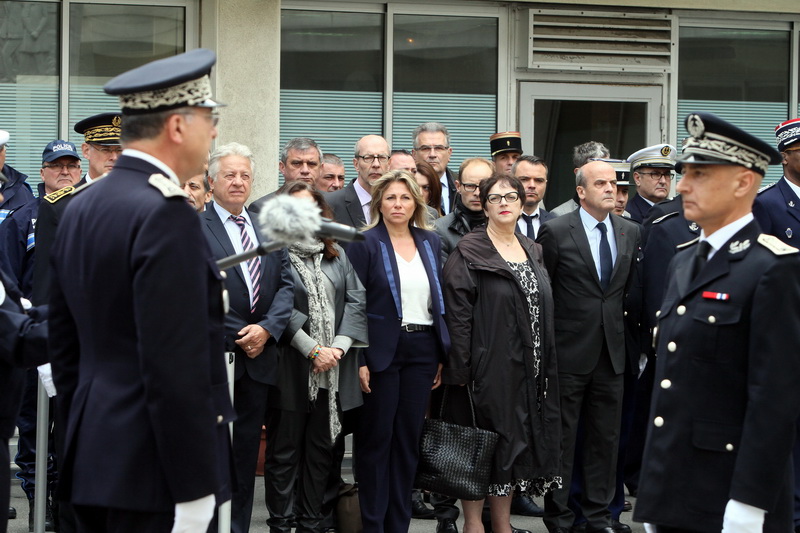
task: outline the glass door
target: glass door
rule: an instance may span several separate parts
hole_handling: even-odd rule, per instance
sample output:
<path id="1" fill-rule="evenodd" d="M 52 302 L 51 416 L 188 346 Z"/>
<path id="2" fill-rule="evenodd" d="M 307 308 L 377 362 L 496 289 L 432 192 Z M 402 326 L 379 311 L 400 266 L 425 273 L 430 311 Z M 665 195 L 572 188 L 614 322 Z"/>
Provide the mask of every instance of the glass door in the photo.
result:
<path id="1" fill-rule="evenodd" d="M 662 141 L 661 110 L 662 86 L 637 86 L 523 82 L 520 91 L 520 130 L 522 134 L 524 152 L 544 158 L 549 167 L 549 180 L 545 202 L 548 208 L 553 208 L 572 197 L 575 191 L 575 181 L 572 158 L 573 147 L 588 141 L 599 141 L 609 148 L 612 158 L 623 159 L 642 148 Z"/>

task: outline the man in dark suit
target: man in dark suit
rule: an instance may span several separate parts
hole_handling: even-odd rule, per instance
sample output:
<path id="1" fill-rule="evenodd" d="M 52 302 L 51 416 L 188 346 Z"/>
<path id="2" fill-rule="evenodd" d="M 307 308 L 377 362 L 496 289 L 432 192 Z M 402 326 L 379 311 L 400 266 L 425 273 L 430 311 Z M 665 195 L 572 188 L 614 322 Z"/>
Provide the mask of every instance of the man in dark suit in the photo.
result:
<path id="1" fill-rule="evenodd" d="M 542 158 L 537 156 L 521 155 L 512 166 L 511 175 L 519 179 L 525 188 L 526 196 L 522 213 L 518 222 L 518 231 L 529 237 L 530 239 L 535 240 L 539 229 L 542 224 L 555 217 L 549 212 L 541 208 L 540 204 L 544 197 L 547 186 L 548 167 Z"/>
<path id="2" fill-rule="evenodd" d="M 780 154 L 766 143 L 710 113 L 693 113 L 686 117 L 688 136 L 677 168 L 684 173 L 676 189 L 682 196 L 686 218 L 696 221 L 702 229 L 699 239 L 684 244 L 669 266 L 669 284 L 658 316 L 657 365 L 649 428 L 634 519 L 652 524 L 656 531 L 737 532 L 784 532 L 792 530 L 792 482 L 791 453 L 800 406 L 800 363 L 796 351 L 800 341 L 800 265 L 798 250 L 763 232 L 752 215 L 752 204 L 768 165 L 780 162 Z"/>
<path id="3" fill-rule="evenodd" d="M 357 178 L 344 188 L 326 195 L 326 200 L 334 213 L 334 220 L 339 223 L 359 228 L 369 223 L 369 208 L 371 201 L 371 191 L 372 183 L 382 176 L 388 169 L 388 163 L 390 156 L 390 147 L 383 137 L 376 135 L 368 135 L 363 137 L 356 143 L 353 164 L 357 172 Z"/>
<path id="4" fill-rule="evenodd" d="M 633 276 L 639 249 L 640 234 L 636 225 L 611 213 L 615 205 L 616 173 L 611 164 L 601 161 L 592 161 L 580 168 L 577 174 L 577 191 L 581 205 L 578 210 L 549 221 L 540 228 L 537 242 L 542 245 L 545 263 L 551 278 L 555 303 L 555 322 L 562 418 L 562 475 L 565 485 L 545 498 L 545 524 L 552 533 L 568 533 L 576 517 L 568 506 L 569 487 L 575 452 L 575 443 L 579 420 L 583 417 L 585 434 L 582 462 L 584 475 L 581 509 L 587 521 L 586 532 L 613 532 L 608 506 L 614 494 L 616 465 L 623 391 L 623 375 L 626 365 L 623 307 L 624 296 Z"/>
<path id="5" fill-rule="evenodd" d="M 233 427 L 233 446 L 237 483 L 232 502 L 232 532 L 248 533 L 252 511 L 255 476 L 262 427 L 267 421 L 269 385 L 276 385 L 277 367 L 277 342 L 289 322 L 293 305 L 293 282 L 287 250 L 282 249 L 240 264 L 225 271 L 231 308 L 225 318 L 225 350 L 235 354 L 234 407 L 238 415 Z M 254 176 L 253 155 L 249 148 L 238 143 L 230 143 L 216 149 L 209 159 L 209 177 L 213 184 L 213 202 L 200 216 L 204 233 L 215 258 L 219 259 L 248 250 L 262 241 L 258 224 L 244 206 L 249 197 Z M 280 530 L 277 523 L 272 528 Z"/>
<path id="6" fill-rule="evenodd" d="M 74 505 L 81 531 L 205 531 L 217 504 L 230 498 L 230 436 L 227 425 L 233 419 L 223 358 L 223 314 L 222 279 L 203 237 L 196 212 L 189 207 L 179 183 L 200 172 L 211 142 L 217 133 L 209 77 L 216 56 L 210 50 L 200 49 L 150 63 L 112 79 L 104 88 L 108 94 L 119 95 L 125 121 L 120 139 L 126 148 L 107 179 L 97 179 L 77 193 L 63 216 L 52 252 L 53 278 L 50 302 L 49 343 L 60 425 L 66 429 L 65 446 L 61 453 L 59 493 Z"/>
<path id="7" fill-rule="evenodd" d="M 798 241 L 793 238 L 796 233 L 800 239 L 800 177 L 800 118 L 783 122 L 775 128 L 778 149 L 781 153 L 784 178 L 760 190 L 753 205 L 753 214 L 764 232 L 775 236 L 788 245 L 795 245 Z M 795 483 L 794 516 L 794 528 L 796 533 L 800 531 L 800 437 L 800 420 L 798 420 L 796 438 L 793 452 Z"/>
<path id="8" fill-rule="evenodd" d="M 443 124 L 436 122 L 428 122 L 420 125 L 412 132 L 413 146 L 412 155 L 419 161 L 425 161 L 432 165 L 440 177 L 442 189 L 442 198 L 441 207 L 444 214 L 449 214 L 454 208 L 457 198 L 456 175 L 455 177 L 447 167 L 452 154 L 452 148 L 450 142 L 450 135 L 447 129 Z"/>
<path id="9" fill-rule="evenodd" d="M 279 171 L 284 177 L 285 182 L 300 180 L 315 186 L 322 170 L 322 152 L 318 144 L 312 139 L 305 137 L 297 137 L 289 140 L 281 149 L 279 165 Z M 266 203 L 275 196 L 275 190 L 259 198 L 251 203 L 248 208 L 249 212 L 255 214 L 260 213 Z"/>
<path id="10" fill-rule="evenodd" d="M 641 224 L 646 217 L 648 212 L 653 205 L 664 200 L 669 195 L 675 159 L 675 148 L 668 144 L 659 144 L 642 149 L 629 156 L 630 170 L 636 186 L 636 193 L 628 202 L 626 209 L 633 221 Z"/>

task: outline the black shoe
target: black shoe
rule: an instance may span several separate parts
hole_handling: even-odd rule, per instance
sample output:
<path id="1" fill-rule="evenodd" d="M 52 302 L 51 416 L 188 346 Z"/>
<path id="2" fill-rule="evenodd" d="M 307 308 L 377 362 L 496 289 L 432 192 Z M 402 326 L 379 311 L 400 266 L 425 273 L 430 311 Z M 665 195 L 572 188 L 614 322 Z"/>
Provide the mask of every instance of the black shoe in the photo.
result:
<path id="1" fill-rule="evenodd" d="M 415 496 L 412 496 L 411 506 L 412 514 L 412 518 L 417 519 L 435 519 L 435 515 L 434 510 L 426 506 L 420 493 L 415 493 Z"/>
<path id="2" fill-rule="evenodd" d="M 628 500 L 624 500 L 623 508 L 622 511 L 624 512 L 628 512 L 632 511 L 632 503 Z"/>
<path id="3" fill-rule="evenodd" d="M 451 519 L 442 519 L 438 521 L 436 529 L 436 533 L 458 533 L 458 529 L 455 520 Z"/>
<path id="4" fill-rule="evenodd" d="M 490 518 L 488 516 L 482 517 L 482 521 L 484 528 L 484 533 L 492 533 L 493 530 Z M 532 533 L 531 531 L 517 528 L 510 524 L 511 529 L 512 533 Z M 568 529 L 561 532 L 554 532 L 557 533 L 569 533 Z"/>
<path id="5" fill-rule="evenodd" d="M 573 530 L 570 528 L 558 527 L 553 528 L 555 529 L 549 530 L 549 533 L 571 533 Z"/>
<path id="6" fill-rule="evenodd" d="M 622 523 L 618 520 L 612 520 L 612 524 L 611 526 L 615 533 L 631 533 L 631 528 L 629 525 Z"/>
<path id="7" fill-rule="evenodd" d="M 511 525 L 511 527 L 512 533 L 532 533 L 531 531 L 523 529 L 519 529 Z"/>
<path id="8" fill-rule="evenodd" d="M 16 508 L 15 508 L 11 506 L 10 505 L 8 515 L 8 519 L 15 519 L 17 515 L 17 513 Z"/>
<path id="9" fill-rule="evenodd" d="M 516 493 L 513 496 L 510 510 L 511 514 L 532 517 L 542 517 L 544 514 L 544 510 L 533 501 L 529 495 Z"/>
<path id="10" fill-rule="evenodd" d="M 615 530 L 611 527 L 607 527 L 595 529 L 588 529 L 588 526 L 586 530 L 587 532 L 588 533 L 615 533 Z"/>
<path id="11" fill-rule="evenodd" d="M 573 524 L 573 526 L 569 529 L 570 533 L 584 533 L 586 532 L 587 524 L 586 522 L 582 522 L 578 524 Z"/>

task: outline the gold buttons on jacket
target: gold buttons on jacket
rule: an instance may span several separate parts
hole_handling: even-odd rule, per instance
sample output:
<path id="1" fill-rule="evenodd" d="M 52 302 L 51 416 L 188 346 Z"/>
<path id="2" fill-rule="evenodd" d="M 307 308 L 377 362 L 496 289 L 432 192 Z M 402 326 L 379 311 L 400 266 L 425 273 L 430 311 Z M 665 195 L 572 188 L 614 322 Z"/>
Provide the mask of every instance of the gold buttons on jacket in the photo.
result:
<path id="1" fill-rule="evenodd" d="M 686 306 L 682 305 L 679 305 L 676 310 L 677 314 L 681 316 L 685 314 L 686 310 Z"/>
<path id="2" fill-rule="evenodd" d="M 731 443 L 727 443 L 725 447 L 726 451 L 730 451 L 729 452 L 734 450 L 734 447 Z"/>
<path id="3" fill-rule="evenodd" d="M 657 310 L 655 314 L 656 317 L 658 318 L 660 316 L 661 312 L 661 310 Z"/>
<path id="4" fill-rule="evenodd" d="M 708 322 L 711 324 L 714 324 L 716 322 L 716 318 L 712 315 L 711 314 L 708 318 Z"/>
<path id="5" fill-rule="evenodd" d="M 664 419 L 661 417 L 659 416 L 654 419 L 654 425 L 657 427 L 662 427 L 664 424 Z"/>
<path id="6" fill-rule="evenodd" d="M 217 424 L 221 424 L 222 423 L 224 419 L 222 415 L 218 415 L 217 418 Z"/>
<path id="7" fill-rule="evenodd" d="M 673 341 L 672 341 L 667 344 L 667 348 L 669 352 L 675 352 L 677 349 L 677 344 Z"/>
<path id="8" fill-rule="evenodd" d="M 661 381 L 660 385 L 662 389 L 667 389 L 671 387 L 671 382 L 669 379 L 665 379 Z"/>

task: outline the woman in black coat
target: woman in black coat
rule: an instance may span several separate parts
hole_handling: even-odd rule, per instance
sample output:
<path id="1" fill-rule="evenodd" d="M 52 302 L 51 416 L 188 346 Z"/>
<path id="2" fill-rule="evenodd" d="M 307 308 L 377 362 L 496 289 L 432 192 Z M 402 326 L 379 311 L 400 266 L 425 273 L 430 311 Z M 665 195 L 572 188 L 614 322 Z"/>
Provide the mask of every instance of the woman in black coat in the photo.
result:
<path id="1" fill-rule="evenodd" d="M 445 384 L 467 385 L 474 403 L 477 426 L 499 434 L 488 494 L 492 518 L 492 530 L 498 533 L 510 533 L 509 511 L 513 490 L 522 490 L 538 496 L 560 485 L 560 414 L 553 326 L 553 303 L 548 274 L 543 266 L 540 246 L 515 231 L 526 192 L 517 178 L 495 175 L 480 184 L 481 203 L 487 215 L 487 225 L 478 227 L 461 239 L 444 268 L 446 317 L 452 343 L 443 377 Z M 481 515 L 483 501 L 462 501 L 465 518 L 464 533 L 482 532 Z"/>

